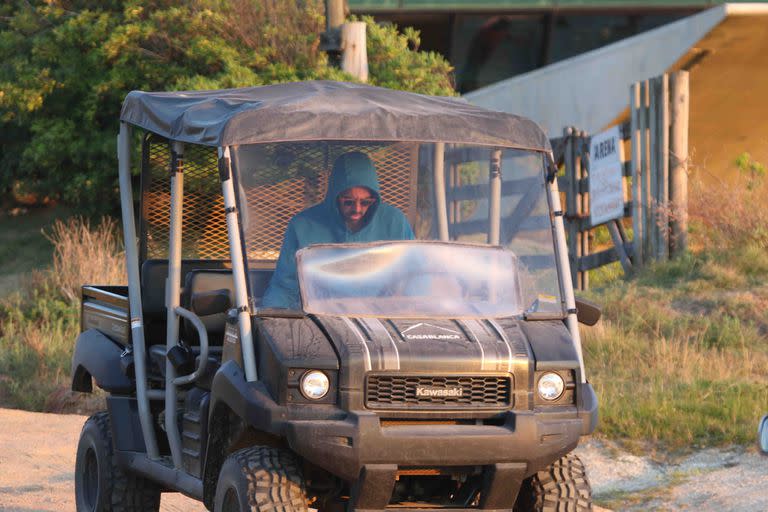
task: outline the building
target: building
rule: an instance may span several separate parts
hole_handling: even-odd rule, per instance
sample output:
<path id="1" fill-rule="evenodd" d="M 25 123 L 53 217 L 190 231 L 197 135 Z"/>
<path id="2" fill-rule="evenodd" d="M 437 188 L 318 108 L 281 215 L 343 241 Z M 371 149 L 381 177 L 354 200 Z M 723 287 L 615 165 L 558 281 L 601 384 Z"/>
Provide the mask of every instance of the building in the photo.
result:
<path id="1" fill-rule="evenodd" d="M 683 68 L 691 72 L 690 146 L 695 166 L 714 178 L 735 174 L 734 158 L 746 150 L 759 162 L 768 163 L 768 70 L 768 3 L 730 2 L 699 0 L 484 0 L 475 2 L 446 0 L 348 0 L 352 13 L 373 15 L 376 19 L 422 30 L 422 49 L 437 51 L 446 56 L 456 69 L 457 86 L 469 101 L 487 107 L 526 115 L 540 123 L 552 136 L 560 135 L 564 126 L 574 125 L 593 134 L 626 118 L 631 83 Z"/>

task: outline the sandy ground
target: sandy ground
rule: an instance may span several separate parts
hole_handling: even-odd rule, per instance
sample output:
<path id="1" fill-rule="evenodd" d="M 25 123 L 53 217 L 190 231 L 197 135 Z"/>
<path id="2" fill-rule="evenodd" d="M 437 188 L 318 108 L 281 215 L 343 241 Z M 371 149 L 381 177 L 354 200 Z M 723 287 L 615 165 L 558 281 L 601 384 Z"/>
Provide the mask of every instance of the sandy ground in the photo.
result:
<path id="1" fill-rule="evenodd" d="M 768 511 L 768 458 L 740 448 L 728 450 L 704 450 L 675 462 L 664 464 L 653 462 L 650 458 L 634 456 L 603 442 L 589 440 L 576 450 L 587 465 L 589 478 L 597 501 L 610 508 L 599 508 L 595 510 L 695 510 L 699 512 L 748 511 Z M 85 416 L 45 414 L 6 409 L 0 409 L 0 511 L 15 512 L 47 511 L 60 512 L 74 510 L 74 458 L 79 435 Z M 205 511 L 201 504 L 179 494 L 163 494 L 161 511 Z"/>
<path id="2" fill-rule="evenodd" d="M 80 432 L 86 416 L 45 414 L 7 409 L 0 409 L 0 512 L 29 512 L 36 511 L 66 512 L 75 510 L 74 493 L 74 462 Z M 161 511 L 193 512 L 206 510 L 201 504 L 178 493 L 162 494 Z"/>
<path id="3" fill-rule="evenodd" d="M 657 462 L 648 457 L 635 456 L 604 442 L 591 440 L 580 445 L 576 451 L 586 465 L 595 500 L 617 510 L 635 511 L 656 510 L 693 510 L 697 512 L 768 511 L 768 457 L 742 447 L 703 450 L 671 462 Z"/>

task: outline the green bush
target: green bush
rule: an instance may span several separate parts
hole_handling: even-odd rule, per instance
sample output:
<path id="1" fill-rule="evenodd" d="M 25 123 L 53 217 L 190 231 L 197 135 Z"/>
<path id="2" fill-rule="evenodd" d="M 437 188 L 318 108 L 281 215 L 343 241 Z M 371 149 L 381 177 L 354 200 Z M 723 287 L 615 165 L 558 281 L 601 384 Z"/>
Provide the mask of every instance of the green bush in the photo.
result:
<path id="1" fill-rule="evenodd" d="M 89 213 L 115 209 L 117 193 L 115 143 L 121 102 L 129 90 L 179 90 L 242 87 L 289 81 L 320 79 L 353 80 L 336 68 L 329 67 L 326 54 L 318 49 L 320 34 L 325 28 L 322 0 L 279 2 L 267 0 L 193 0 L 185 3 L 154 0 L 52 0 L 40 4 L 18 0 L 0 6 L 0 193 L 21 181 L 25 189 L 72 204 Z M 370 84 L 429 94 L 454 95 L 450 65 L 438 54 L 418 52 L 418 32 L 407 28 L 401 35 L 395 25 L 377 25 L 367 16 Z"/>

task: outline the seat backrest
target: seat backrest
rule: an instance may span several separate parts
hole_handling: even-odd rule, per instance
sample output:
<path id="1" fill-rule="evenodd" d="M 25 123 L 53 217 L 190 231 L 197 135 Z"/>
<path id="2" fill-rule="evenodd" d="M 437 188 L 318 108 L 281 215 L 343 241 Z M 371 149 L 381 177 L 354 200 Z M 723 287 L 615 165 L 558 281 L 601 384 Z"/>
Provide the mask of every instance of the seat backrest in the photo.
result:
<path id="1" fill-rule="evenodd" d="M 195 297 L 205 293 L 224 290 L 228 292 L 230 305 L 235 306 L 235 291 L 233 278 L 231 270 L 193 269 L 186 274 L 184 290 L 181 305 L 199 316 L 206 328 L 211 345 L 220 344 L 225 330 L 227 316 L 226 312 L 209 315 L 201 315 L 195 309 Z M 256 298 L 254 306 L 259 306 L 261 297 L 269 284 L 273 271 L 269 269 L 250 270 L 249 276 L 251 291 Z M 197 343 L 197 333 L 190 321 L 184 320 L 184 326 L 186 339 L 191 343 Z"/>
<path id="2" fill-rule="evenodd" d="M 143 262 L 141 269 L 142 308 L 145 315 L 160 315 L 164 317 L 166 312 L 166 301 L 165 292 L 168 273 L 168 260 L 162 259 L 151 259 Z M 220 260 L 183 260 L 181 266 L 181 282 L 183 286 L 186 281 L 186 275 L 193 270 L 221 270 L 229 266 L 229 262 Z"/>
<path id="3" fill-rule="evenodd" d="M 235 293 L 233 277 L 231 270 L 204 270 L 196 269 L 186 273 L 184 292 L 182 296 L 181 305 L 199 316 L 208 333 L 210 344 L 215 344 L 223 335 L 225 329 L 227 315 L 226 311 L 209 315 L 200 315 L 200 311 L 196 311 L 194 297 L 204 293 L 225 289 L 229 297 L 230 307 L 235 301 Z M 197 332 L 192 323 L 185 319 L 184 326 L 185 340 L 195 343 L 197 339 Z"/>
<path id="4" fill-rule="evenodd" d="M 148 345 L 157 343 L 165 345 L 167 315 L 166 306 L 166 297 L 165 293 L 168 274 L 168 259 L 150 259 L 142 262 L 140 277 L 142 304 L 145 326 L 145 335 Z M 182 272 L 181 283 L 185 282 L 185 276 L 193 269 L 222 269 L 229 265 L 229 261 L 217 260 L 183 260 L 182 265 Z"/>
<path id="5" fill-rule="evenodd" d="M 143 262 L 141 272 L 142 305 L 146 327 L 145 334 L 150 343 L 164 343 L 167 316 L 165 291 L 168 274 L 168 260 L 151 259 Z M 215 260 L 183 260 L 182 265 L 182 277 L 181 306 L 195 312 L 192 306 L 192 298 L 194 294 L 222 290 L 229 290 L 231 303 L 234 307 L 235 299 L 234 283 L 231 270 L 226 268 L 230 265 L 229 261 Z M 273 274 L 273 269 L 255 269 L 250 271 L 249 278 L 252 292 L 257 299 L 254 306 L 258 306 Z M 226 324 L 226 313 L 202 316 L 201 318 L 208 332 L 211 344 L 220 344 Z M 183 324 L 185 340 L 193 344 L 197 342 L 197 333 L 192 324 L 185 320 Z"/>

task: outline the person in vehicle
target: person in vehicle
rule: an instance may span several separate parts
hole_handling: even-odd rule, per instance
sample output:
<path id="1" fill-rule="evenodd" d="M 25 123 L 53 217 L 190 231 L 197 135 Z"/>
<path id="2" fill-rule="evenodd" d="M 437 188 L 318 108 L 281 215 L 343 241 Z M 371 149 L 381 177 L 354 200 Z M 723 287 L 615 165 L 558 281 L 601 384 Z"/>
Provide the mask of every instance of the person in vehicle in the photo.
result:
<path id="1" fill-rule="evenodd" d="M 380 197 L 378 180 L 373 162 L 365 153 L 354 151 L 343 154 L 335 160 L 324 201 L 295 215 L 288 224 L 274 274 L 262 300 L 262 307 L 300 309 L 300 301 L 296 264 L 296 252 L 300 249 L 317 243 L 347 243 L 414 239 L 414 234 L 404 214 L 397 208 L 382 202 Z"/>

